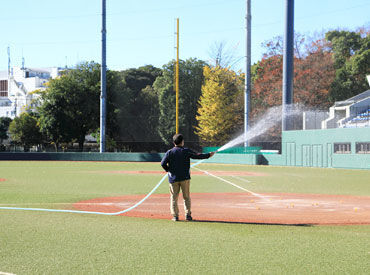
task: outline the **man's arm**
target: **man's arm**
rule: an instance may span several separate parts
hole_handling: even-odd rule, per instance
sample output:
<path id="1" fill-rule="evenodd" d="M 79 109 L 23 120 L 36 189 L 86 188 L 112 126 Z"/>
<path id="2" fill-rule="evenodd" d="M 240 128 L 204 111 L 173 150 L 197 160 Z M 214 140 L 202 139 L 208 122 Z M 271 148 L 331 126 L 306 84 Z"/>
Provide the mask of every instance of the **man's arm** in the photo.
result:
<path id="1" fill-rule="evenodd" d="M 161 162 L 161 165 L 166 172 L 168 172 L 169 168 L 169 151 L 167 151 Z"/>
<path id="2" fill-rule="evenodd" d="M 197 153 L 189 149 L 189 152 L 190 158 L 195 159 L 207 159 L 211 157 L 215 154 L 215 152 L 205 153 L 206 154 L 201 153 Z"/>

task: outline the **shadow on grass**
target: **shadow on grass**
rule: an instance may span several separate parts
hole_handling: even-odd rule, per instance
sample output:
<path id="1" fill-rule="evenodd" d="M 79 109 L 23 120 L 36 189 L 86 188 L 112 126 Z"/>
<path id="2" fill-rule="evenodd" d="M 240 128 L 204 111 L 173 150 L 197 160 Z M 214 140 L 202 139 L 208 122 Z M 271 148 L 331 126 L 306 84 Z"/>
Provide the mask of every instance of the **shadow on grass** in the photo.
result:
<path id="1" fill-rule="evenodd" d="M 273 223 L 265 223 L 247 222 L 240 222 L 226 221 L 222 221 L 204 220 L 193 220 L 189 222 L 206 223 L 214 223 L 233 224 L 237 224 L 256 225 L 268 225 L 283 226 L 306 227 L 310 227 L 315 225 L 313 224 L 306 224 L 302 223 L 294 224 Z"/>

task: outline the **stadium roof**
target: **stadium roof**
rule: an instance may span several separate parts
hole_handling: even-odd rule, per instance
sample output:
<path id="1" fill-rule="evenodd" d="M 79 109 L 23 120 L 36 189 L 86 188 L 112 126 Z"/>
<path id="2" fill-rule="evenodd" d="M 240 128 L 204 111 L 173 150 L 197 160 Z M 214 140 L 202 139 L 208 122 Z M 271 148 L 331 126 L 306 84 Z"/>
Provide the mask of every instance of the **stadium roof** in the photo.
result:
<path id="1" fill-rule="evenodd" d="M 350 105 L 359 101 L 361 101 L 369 97 L 370 97 L 370 90 L 368 90 L 364 92 L 348 99 L 347 100 L 335 102 L 334 106 L 343 106 Z"/>

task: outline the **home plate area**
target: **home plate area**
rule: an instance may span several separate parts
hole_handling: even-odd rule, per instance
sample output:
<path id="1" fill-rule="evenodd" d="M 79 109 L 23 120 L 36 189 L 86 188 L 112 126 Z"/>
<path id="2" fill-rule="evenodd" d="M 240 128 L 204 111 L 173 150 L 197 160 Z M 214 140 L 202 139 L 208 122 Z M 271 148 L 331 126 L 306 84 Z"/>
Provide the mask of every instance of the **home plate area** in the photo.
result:
<path id="1" fill-rule="evenodd" d="M 265 224 L 298 225 L 351 224 L 370 224 L 370 197 L 356 196 L 309 194 L 271 193 L 259 194 L 258 198 L 254 194 L 246 193 L 191 193 L 192 205 L 192 214 L 194 221 L 203 222 L 217 222 L 240 223 Z M 74 209 L 86 211 L 113 212 L 118 212 L 130 207 L 142 199 L 145 195 L 127 195 L 128 196 L 98 198 L 84 201 L 73 204 Z M 124 216 L 160 219 L 172 219 L 169 208 L 170 202 L 169 194 L 154 194 L 136 208 L 122 215 Z M 180 220 L 184 220 L 184 214 L 182 204 L 182 198 L 180 194 L 179 200 Z"/>

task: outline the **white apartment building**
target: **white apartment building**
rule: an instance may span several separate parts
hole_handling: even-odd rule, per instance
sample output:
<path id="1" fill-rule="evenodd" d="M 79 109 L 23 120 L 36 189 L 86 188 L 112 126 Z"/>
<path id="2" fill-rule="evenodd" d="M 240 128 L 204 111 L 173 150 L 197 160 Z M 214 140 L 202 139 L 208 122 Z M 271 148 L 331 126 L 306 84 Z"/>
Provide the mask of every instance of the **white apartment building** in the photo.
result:
<path id="1" fill-rule="evenodd" d="M 39 96 L 36 94 L 31 93 L 36 90 L 44 90 L 46 89 L 45 85 L 49 80 L 57 77 L 62 69 L 57 67 L 47 68 L 30 68 L 14 67 L 9 71 L 0 71 L 0 117 L 9 117 L 13 119 L 29 108 L 33 108 L 34 100 Z"/>

